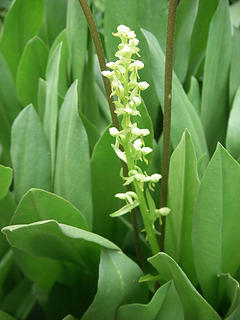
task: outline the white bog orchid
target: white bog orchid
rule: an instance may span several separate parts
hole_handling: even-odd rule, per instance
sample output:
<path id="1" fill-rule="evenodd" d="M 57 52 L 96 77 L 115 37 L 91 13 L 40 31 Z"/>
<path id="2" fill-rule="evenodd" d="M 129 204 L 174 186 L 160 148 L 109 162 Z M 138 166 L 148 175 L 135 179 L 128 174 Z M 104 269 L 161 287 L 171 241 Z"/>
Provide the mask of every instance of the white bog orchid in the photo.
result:
<path id="1" fill-rule="evenodd" d="M 128 168 L 128 176 L 124 177 L 121 173 L 125 186 L 132 184 L 137 193 L 131 191 L 116 194 L 116 197 L 126 201 L 126 205 L 110 216 L 120 216 L 130 211 L 142 202 L 143 197 L 137 191 L 143 192 L 146 184 L 150 190 L 154 190 L 155 185 L 161 178 L 160 174 L 155 174 L 149 175 L 138 166 L 138 161 L 145 161 L 147 164 L 147 155 L 152 152 L 151 148 L 145 145 L 144 138 L 151 133 L 148 128 L 138 128 L 137 123 L 133 121 L 132 117 L 141 116 L 140 110 L 142 103 L 141 92 L 147 89 L 150 85 L 145 81 L 138 82 L 139 76 L 138 71 L 144 68 L 144 64 L 142 61 L 133 59 L 133 54 L 139 56 L 140 49 L 137 47 L 139 42 L 134 31 L 132 31 L 127 26 L 121 25 L 117 27 L 117 32 L 112 35 L 119 37 L 121 42 L 118 46 L 118 50 L 115 55 L 119 59 L 114 62 L 109 62 L 105 65 L 111 70 L 101 72 L 106 77 L 111 80 L 111 94 L 114 98 L 115 112 L 120 118 L 120 129 L 113 127 L 109 129 L 109 134 L 117 140 L 112 147 L 119 158 L 127 164 Z"/>

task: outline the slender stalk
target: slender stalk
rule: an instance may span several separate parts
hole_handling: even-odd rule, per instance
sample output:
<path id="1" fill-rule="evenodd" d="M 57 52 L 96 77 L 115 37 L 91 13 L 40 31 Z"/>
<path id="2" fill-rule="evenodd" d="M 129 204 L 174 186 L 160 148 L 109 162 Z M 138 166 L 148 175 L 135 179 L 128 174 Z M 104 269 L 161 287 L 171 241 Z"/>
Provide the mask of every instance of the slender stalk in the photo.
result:
<path id="1" fill-rule="evenodd" d="M 174 39 L 176 19 L 177 0 L 169 0 L 169 2 L 167 28 L 166 44 L 165 67 L 164 97 L 164 104 L 163 127 L 163 141 L 162 164 L 162 171 L 161 190 L 160 207 L 164 207 L 167 205 L 168 187 L 169 164 L 170 158 L 170 147 L 171 125 L 171 115 L 172 93 L 172 76 L 173 68 L 174 46 Z M 160 233 L 161 231 L 160 240 L 160 247 L 163 252 L 164 248 L 164 237 L 165 221 L 165 217 L 162 217 L 162 223 L 160 226 Z"/>
<path id="2" fill-rule="evenodd" d="M 84 14 L 86 18 L 87 22 L 94 44 L 98 59 L 101 71 L 106 71 L 106 65 L 103 47 L 97 29 L 93 16 L 86 0 L 79 0 L 81 6 Z M 134 234 L 135 245 L 136 255 L 138 263 L 141 268 L 143 267 L 143 261 L 139 234 L 137 218 L 136 214 L 136 210 L 133 210 L 131 214 L 131 223 L 133 228 Z M 111 88 L 109 79 L 102 76 L 103 81 L 107 97 L 112 120 L 113 126 L 119 129 L 119 124 L 117 116 L 115 112 L 114 113 L 115 107 L 113 101 L 111 97 Z M 126 164 L 122 162 L 123 171 L 126 176 L 128 171 Z M 127 190 L 130 191 L 132 187 L 128 186 Z"/>

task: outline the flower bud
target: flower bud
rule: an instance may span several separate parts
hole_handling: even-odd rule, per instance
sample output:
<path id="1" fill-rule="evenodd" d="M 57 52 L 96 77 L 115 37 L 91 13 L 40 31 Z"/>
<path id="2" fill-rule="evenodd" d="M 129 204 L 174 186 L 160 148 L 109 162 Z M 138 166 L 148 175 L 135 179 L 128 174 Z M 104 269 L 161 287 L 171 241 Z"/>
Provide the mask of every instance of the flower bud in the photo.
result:
<path id="1" fill-rule="evenodd" d="M 149 84 L 145 81 L 141 82 L 139 82 L 138 85 L 139 89 L 142 90 L 146 90 L 149 86 Z"/>

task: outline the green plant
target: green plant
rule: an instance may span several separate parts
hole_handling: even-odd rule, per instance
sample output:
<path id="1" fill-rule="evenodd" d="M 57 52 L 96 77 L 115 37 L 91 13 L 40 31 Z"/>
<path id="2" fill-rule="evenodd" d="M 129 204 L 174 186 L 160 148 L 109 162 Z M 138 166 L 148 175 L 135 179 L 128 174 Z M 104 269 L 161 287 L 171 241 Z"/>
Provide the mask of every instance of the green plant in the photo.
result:
<path id="1" fill-rule="evenodd" d="M 168 1 L 142 0 L 89 0 L 88 16 L 95 20 L 98 31 L 88 31 L 88 23 L 78 0 L 13 0 L 4 19 L 0 43 L 0 224 L 2 231 L 0 235 L 0 319 L 14 320 L 71 320 L 82 319 L 127 320 L 133 317 L 140 320 L 174 319 L 185 320 L 234 320 L 240 318 L 240 304 L 239 275 L 240 257 L 238 249 L 240 221 L 239 186 L 240 182 L 239 105 L 239 55 L 240 51 L 239 18 L 239 1 L 230 5 L 227 0 L 181 0 L 177 6 L 174 48 L 174 71 L 172 80 L 171 143 L 167 203 L 159 204 L 163 179 L 157 182 L 164 170 L 161 165 L 163 156 L 168 157 L 162 146 L 163 137 L 164 81 Z M 165 220 L 164 243 L 163 251 L 159 252 L 155 231 L 160 231 L 156 221 L 159 205 L 171 209 Z M 93 32 L 102 41 L 104 56 L 100 70 L 92 39 Z M 109 110 L 110 99 L 105 92 L 106 87 L 115 102 L 116 113 Z M 118 34 L 122 42 L 115 57 L 119 40 L 111 35 L 119 25 Z M 116 62 L 108 64 L 104 85 L 101 72 L 106 69 L 104 60 Z M 141 55 L 138 62 L 131 53 L 139 51 Z M 128 166 L 128 172 L 121 167 L 125 160 Z M 135 213 L 123 215 L 134 207 Z M 133 45 L 129 53 L 129 40 Z M 123 199 L 127 204 L 122 208 Z"/>

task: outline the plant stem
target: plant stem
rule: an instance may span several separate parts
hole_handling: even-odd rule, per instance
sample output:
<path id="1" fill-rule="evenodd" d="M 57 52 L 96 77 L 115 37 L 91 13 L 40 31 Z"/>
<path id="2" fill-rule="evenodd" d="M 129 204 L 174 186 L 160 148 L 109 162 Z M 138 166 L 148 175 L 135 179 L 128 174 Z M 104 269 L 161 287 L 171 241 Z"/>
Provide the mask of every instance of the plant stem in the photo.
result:
<path id="1" fill-rule="evenodd" d="M 164 97 L 164 104 L 163 127 L 163 141 L 162 164 L 162 171 L 161 190 L 160 207 L 164 207 L 167 205 L 168 187 L 169 164 L 170 158 L 170 148 L 171 126 L 171 114 L 172 92 L 172 78 L 173 68 L 174 46 L 174 38 L 176 19 L 177 0 L 169 0 L 168 16 L 167 27 L 166 44 L 165 67 Z M 160 233 L 161 231 L 160 240 L 160 248 L 162 252 L 164 249 L 164 237 L 165 221 L 165 217 L 162 217 L 162 223 L 160 226 Z"/>
<path id="2" fill-rule="evenodd" d="M 93 16 L 86 0 L 79 0 L 81 6 L 87 22 L 94 44 L 99 63 L 101 71 L 106 71 L 106 65 L 104 51 L 102 45 Z M 138 263 L 141 268 L 143 267 L 143 261 L 139 234 L 137 218 L 136 214 L 136 210 L 133 210 L 131 214 L 131 223 L 133 228 L 135 244 L 136 256 Z M 110 81 L 106 78 L 102 76 L 107 98 L 112 120 L 113 126 L 119 129 L 119 122 L 116 113 L 114 112 L 115 108 L 111 94 L 111 90 Z M 122 162 L 123 171 L 126 176 L 128 173 L 128 169 L 125 163 Z M 129 191 L 131 190 L 130 186 L 126 189 Z"/>

